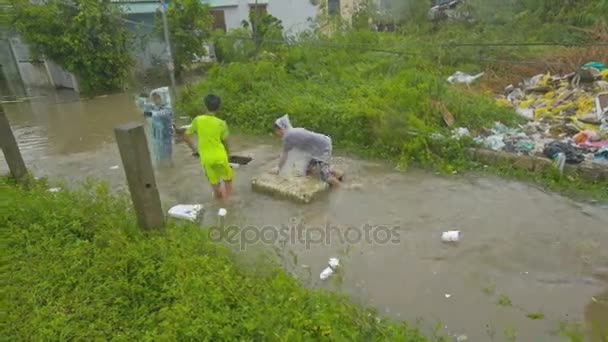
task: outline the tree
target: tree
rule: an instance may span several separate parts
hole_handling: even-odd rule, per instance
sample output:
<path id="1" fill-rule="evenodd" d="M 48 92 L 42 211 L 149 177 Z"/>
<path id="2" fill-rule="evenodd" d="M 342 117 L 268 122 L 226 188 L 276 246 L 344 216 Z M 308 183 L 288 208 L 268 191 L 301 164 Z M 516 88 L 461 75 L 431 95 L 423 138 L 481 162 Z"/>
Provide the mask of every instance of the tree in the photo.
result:
<path id="1" fill-rule="evenodd" d="M 35 55 L 46 56 L 68 71 L 74 73 L 78 79 L 83 92 L 91 94 L 118 90 L 123 86 L 127 79 L 133 61 L 129 52 L 130 36 L 122 20 L 120 9 L 108 0 L 76 0 L 69 2 L 58 0 L 48 0 L 41 4 L 34 4 L 27 0 L 11 0 L 11 21 L 15 30 L 24 38 Z"/>
<path id="2" fill-rule="evenodd" d="M 207 53 L 205 43 L 210 39 L 213 20 L 208 4 L 202 4 L 200 0 L 176 0 L 171 2 L 167 11 L 167 19 L 169 28 L 169 32 L 173 53 L 176 77 L 180 77 L 185 67 L 191 64 L 195 55 L 202 57 Z M 156 23 L 158 33 L 162 35 L 163 31 L 163 24 L 160 12 L 158 13 Z"/>

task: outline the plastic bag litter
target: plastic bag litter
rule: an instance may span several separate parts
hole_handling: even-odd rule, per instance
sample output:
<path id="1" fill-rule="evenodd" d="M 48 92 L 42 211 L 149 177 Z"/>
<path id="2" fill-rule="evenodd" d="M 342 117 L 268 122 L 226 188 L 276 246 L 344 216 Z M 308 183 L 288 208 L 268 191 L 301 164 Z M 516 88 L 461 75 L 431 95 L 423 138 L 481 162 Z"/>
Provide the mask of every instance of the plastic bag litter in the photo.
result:
<path id="1" fill-rule="evenodd" d="M 196 221 L 204 207 L 200 204 L 196 204 L 194 205 L 178 205 L 171 207 L 168 213 L 169 215 L 174 218 L 188 220 L 193 222 Z"/>
<path id="2" fill-rule="evenodd" d="M 449 77 L 448 77 L 447 81 L 452 84 L 457 83 L 470 84 L 474 82 L 480 78 L 486 73 L 482 72 L 475 75 L 471 75 L 461 72 L 462 71 L 458 71 Z"/>
<path id="3" fill-rule="evenodd" d="M 457 242 L 459 241 L 461 236 L 461 232 L 459 231 L 447 231 L 442 233 L 441 240 L 444 242 Z"/>
<path id="4" fill-rule="evenodd" d="M 339 265 L 339 259 L 337 258 L 330 258 L 328 263 L 328 267 L 323 270 L 320 274 L 320 278 L 321 280 L 325 280 L 327 279 L 334 274 L 336 270 Z"/>
<path id="5" fill-rule="evenodd" d="M 584 161 L 584 157 L 582 153 L 574 147 L 567 143 L 562 142 L 558 141 L 552 141 L 544 146 L 543 153 L 546 157 L 553 159 L 557 157 L 559 153 L 564 153 L 566 158 L 566 162 L 572 164 L 576 164 L 580 163 Z"/>
<path id="6" fill-rule="evenodd" d="M 482 137 L 482 142 L 485 147 L 496 151 L 502 150 L 506 145 L 504 142 L 504 137 L 501 135 L 493 135 L 489 136 L 484 139 Z"/>
<path id="7" fill-rule="evenodd" d="M 566 157 L 565 153 L 561 152 L 557 154 L 555 158 L 554 165 L 560 172 L 561 173 L 563 173 L 566 161 Z"/>
<path id="8" fill-rule="evenodd" d="M 460 128 L 456 128 L 453 132 L 452 138 L 457 139 L 459 139 L 465 136 L 470 136 L 470 133 L 468 129 L 467 128 L 459 127 Z"/>
<path id="9" fill-rule="evenodd" d="M 530 108 L 523 108 L 517 107 L 516 110 L 517 114 L 518 114 L 522 117 L 529 120 L 533 120 L 534 118 L 534 113 L 535 113 L 534 109 Z"/>
<path id="10" fill-rule="evenodd" d="M 63 189 L 60 187 L 52 187 L 54 188 L 50 188 L 46 191 L 53 193 L 55 193 L 60 191 Z"/>

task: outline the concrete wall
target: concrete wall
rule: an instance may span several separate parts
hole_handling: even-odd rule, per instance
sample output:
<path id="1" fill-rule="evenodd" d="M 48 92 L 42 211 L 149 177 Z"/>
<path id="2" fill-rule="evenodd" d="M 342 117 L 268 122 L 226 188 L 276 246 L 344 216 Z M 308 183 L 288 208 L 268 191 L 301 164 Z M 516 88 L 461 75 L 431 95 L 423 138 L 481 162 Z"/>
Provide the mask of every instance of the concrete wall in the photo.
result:
<path id="1" fill-rule="evenodd" d="M 2 89 L 0 89 L 0 96 L 12 95 L 21 96 L 25 95 L 25 91 L 23 85 L 15 59 L 13 57 L 8 38 L 2 38 L 0 41 L 0 78 L 2 78 Z"/>
<path id="2" fill-rule="evenodd" d="M 9 44 L 16 62 L 20 77 L 25 87 L 53 87 L 50 78 L 43 60 L 34 60 L 30 54 L 28 46 L 24 43 L 23 43 L 19 37 L 10 37 Z"/>

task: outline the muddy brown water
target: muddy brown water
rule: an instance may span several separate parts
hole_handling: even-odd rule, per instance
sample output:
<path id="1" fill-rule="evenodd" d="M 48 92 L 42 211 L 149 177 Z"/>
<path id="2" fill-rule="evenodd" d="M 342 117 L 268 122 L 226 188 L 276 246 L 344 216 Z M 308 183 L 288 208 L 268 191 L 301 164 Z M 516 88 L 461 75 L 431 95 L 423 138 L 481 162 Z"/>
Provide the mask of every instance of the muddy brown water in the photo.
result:
<path id="1" fill-rule="evenodd" d="M 249 180 L 256 174 L 273 167 L 279 154 L 275 139 L 240 136 L 233 139 L 234 152 L 253 157 L 253 162 L 236 170 L 234 203 L 228 208 L 228 224 L 238 228 L 239 233 L 229 239 L 232 246 L 244 256 L 263 250 L 278 251 L 287 270 L 300 278 L 306 286 L 327 288 L 348 294 L 356 302 L 375 307 L 382 314 L 416 324 L 428 335 L 437 329 L 438 334 L 455 338 L 464 335 L 471 341 L 504 341 L 515 334 L 518 341 L 561 341 L 556 333 L 562 323 L 596 325 L 589 339 L 600 340 L 602 326 L 608 323 L 608 210 L 604 207 L 580 203 L 526 184 L 491 177 L 470 175 L 445 177 L 418 170 L 399 173 L 386 163 L 360 160 L 342 156 L 335 161 L 348 173 L 344 188 L 332 192 L 307 206 L 251 192 Z M 116 95 L 76 102 L 71 96 L 55 95 L 27 103 L 4 105 L 27 165 L 35 175 L 73 186 L 89 178 L 105 180 L 115 190 L 126 191 L 126 186 L 121 164 L 113 132 L 114 126 L 143 119 L 129 95 Z M 159 168 L 155 174 L 165 208 L 180 203 L 202 203 L 207 207 L 202 225 L 214 223 L 218 204 L 214 202 L 198 161 L 192 157 L 184 145 L 176 145 L 172 167 Z M 328 281 L 319 281 L 319 274 L 331 257 L 340 257 L 340 273 Z M 463 238 L 457 245 L 440 242 L 441 231 L 460 230 Z M 8 170 L 4 158 L 0 162 L 0 173 Z M 544 319 L 529 319 L 529 314 L 542 314 Z M 294 231 L 310 238 L 300 241 Z"/>

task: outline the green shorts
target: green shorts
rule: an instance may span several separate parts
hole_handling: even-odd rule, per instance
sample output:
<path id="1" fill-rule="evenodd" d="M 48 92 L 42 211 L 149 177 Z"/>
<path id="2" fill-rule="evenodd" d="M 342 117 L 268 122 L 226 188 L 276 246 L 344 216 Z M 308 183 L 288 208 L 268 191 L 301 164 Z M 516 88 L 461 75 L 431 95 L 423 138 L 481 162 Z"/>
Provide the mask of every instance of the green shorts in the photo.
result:
<path id="1" fill-rule="evenodd" d="M 227 181 L 232 181 L 233 177 L 233 173 L 232 169 L 227 161 L 223 162 L 219 162 L 207 164 L 203 162 L 203 167 L 206 174 L 208 180 L 211 185 L 215 186 L 219 184 L 220 180 Z"/>

